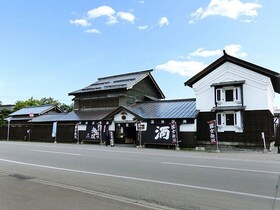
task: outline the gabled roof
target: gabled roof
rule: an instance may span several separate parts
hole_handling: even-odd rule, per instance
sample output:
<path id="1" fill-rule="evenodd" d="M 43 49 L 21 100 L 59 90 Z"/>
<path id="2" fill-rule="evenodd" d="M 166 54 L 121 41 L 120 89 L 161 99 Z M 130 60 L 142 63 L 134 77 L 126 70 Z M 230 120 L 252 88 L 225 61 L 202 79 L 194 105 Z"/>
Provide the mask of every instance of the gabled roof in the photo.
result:
<path id="1" fill-rule="evenodd" d="M 65 122 L 80 121 L 89 121 L 102 120 L 103 118 L 117 108 L 95 108 L 95 109 L 79 111 L 73 111 L 69 113 L 65 114 L 59 113 L 57 114 L 43 115 L 33 118 L 30 122 L 38 123 L 43 122 L 50 122 L 61 121 Z"/>
<path id="2" fill-rule="evenodd" d="M 47 112 L 52 110 L 53 109 L 58 108 L 54 105 L 41 105 L 43 106 L 26 107 L 19 110 L 10 114 L 10 116 L 14 117 L 19 116 L 29 116 L 30 113 L 31 115 L 31 113 L 35 115 L 41 115 Z"/>
<path id="3" fill-rule="evenodd" d="M 275 92 L 280 93 L 280 74 L 278 73 L 254 64 L 240 59 L 229 55 L 224 51 L 224 55 L 215 61 L 203 70 L 194 76 L 184 83 L 186 87 L 187 86 L 192 87 L 194 83 L 195 83 L 204 77 L 208 74 L 213 71 L 226 62 L 230 62 L 255 72 L 261 74 L 270 78 Z"/>
<path id="4" fill-rule="evenodd" d="M 122 110 L 125 110 L 135 115 L 140 118 L 145 119 L 177 119 L 196 118 L 196 117 L 198 113 L 196 109 L 196 103 L 195 99 L 182 99 L 178 100 L 168 100 L 156 101 L 142 102 L 138 102 L 129 107 L 122 106 L 117 109 L 104 118 L 104 119 L 108 119 L 110 118 Z"/>
<path id="5" fill-rule="evenodd" d="M 76 91 L 70 92 L 69 95 L 75 95 L 81 93 L 94 92 L 110 90 L 119 89 L 126 89 L 126 90 L 130 89 L 145 78 L 148 77 L 151 79 L 155 87 L 158 91 L 162 98 L 166 98 L 162 92 L 152 76 L 151 73 L 154 70 L 150 69 L 152 70 L 148 70 L 130 73 L 117 75 L 106 77 L 98 78 L 98 81 L 86 87 Z"/>

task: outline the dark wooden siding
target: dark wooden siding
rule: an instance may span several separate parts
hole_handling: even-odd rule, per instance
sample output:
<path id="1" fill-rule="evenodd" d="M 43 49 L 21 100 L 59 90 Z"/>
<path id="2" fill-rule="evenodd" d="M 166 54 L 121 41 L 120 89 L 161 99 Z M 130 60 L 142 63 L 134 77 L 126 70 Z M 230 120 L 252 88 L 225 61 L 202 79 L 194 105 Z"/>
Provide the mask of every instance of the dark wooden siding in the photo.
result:
<path id="1" fill-rule="evenodd" d="M 121 105 L 128 106 L 135 103 L 135 101 L 143 101 L 145 98 L 145 96 L 148 96 L 156 98 L 161 99 L 161 96 L 158 91 L 149 77 L 147 77 L 136 84 L 133 88 L 128 90 L 124 89 L 113 89 L 105 91 L 93 92 L 77 94 L 74 100 L 74 108 L 77 109 L 100 108 L 101 107 L 117 107 Z"/>
<path id="2" fill-rule="evenodd" d="M 153 83 L 150 78 L 147 77 L 140 82 L 136 84 L 133 88 L 127 91 L 127 95 L 128 95 L 135 98 L 135 100 L 143 101 L 145 96 L 148 96 L 153 97 L 159 99 L 161 99 L 161 96 L 158 91 L 155 87 Z"/>
<path id="3" fill-rule="evenodd" d="M 80 108 L 82 109 L 95 108 L 112 107 L 119 107 L 118 98 L 110 98 L 108 99 L 94 99 L 80 100 Z"/>
<path id="4" fill-rule="evenodd" d="M 52 129 L 53 123 L 39 123 L 33 124 L 25 123 L 21 123 L 17 122 L 19 123 L 14 124 L 16 123 L 11 124 L 10 129 L 10 134 L 9 139 L 12 140 L 34 141 L 49 142 L 54 142 L 55 139 L 52 136 Z M 74 133 L 75 123 L 71 122 L 67 123 L 63 122 L 64 123 L 58 123 L 57 130 L 57 142 L 66 143 L 74 143 L 78 141 L 74 138 Z M 7 139 L 7 125 L 0 127 L 0 139 L 5 140 Z M 29 134 L 27 132 L 30 128 L 30 137 L 29 139 Z M 81 140 L 83 136 L 82 132 L 81 131 Z"/>
<path id="5" fill-rule="evenodd" d="M 261 110 L 257 111 L 243 111 L 243 126 L 244 128 L 243 133 L 231 132 L 225 131 L 227 132 L 218 132 L 218 138 L 220 143 L 225 142 L 230 144 L 231 142 L 235 145 L 248 146 L 253 146 L 262 147 L 263 145 L 261 136 L 261 132 L 264 132 L 265 134 L 267 145 L 273 140 L 274 131 L 273 120 L 273 116 L 269 110 Z M 197 120 L 197 138 L 198 144 L 205 144 L 206 141 L 210 143 L 209 134 L 209 128 L 207 122 L 208 121 L 215 119 L 215 113 L 211 112 L 204 112 L 199 114 Z"/>

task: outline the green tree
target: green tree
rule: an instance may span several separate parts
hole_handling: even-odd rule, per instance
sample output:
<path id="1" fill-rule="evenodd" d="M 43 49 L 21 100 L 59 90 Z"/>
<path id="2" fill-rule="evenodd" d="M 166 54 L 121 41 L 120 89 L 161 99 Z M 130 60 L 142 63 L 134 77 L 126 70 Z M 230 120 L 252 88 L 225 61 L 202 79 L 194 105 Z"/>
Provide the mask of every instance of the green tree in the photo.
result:
<path id="1" fill-rule="evenodd" d="M 7 109 L 4 109 L 0 110 L 0 125 L 2 125 L 6 124 L 6 123 L 5 119 L 9 117 L 8 116 L 12 113 L 12 111 Z"/>
<path id="2" fill-rule="evenodd" d="M 13 111 L 17 111 L 25 107 L 31 107 L 35 106 L 44 105 L 39 101 L 41 100 L 34 99 L 32 96 L 31 98 L 24 101 L 16 101 L 15 106 L 13 110 Z"/>
<path id="3" fill-rule="evenodd" d="M 18 101 L 15 103 L 15 107 L 14 107 L 13 111 L 16 111 L 21 109 L 25 107 L 30 107 L 44 105 L 50 104 L 55 105 L 59 108 L 64 112 L 69 112 L 73 110 L 73 104 L 69 105 L 63 104 L 56 100 L 51 97 L 45 98 L 47 97 L 42 98 L 38 100 L 39 99 L 34 99 L 32 96 L 31 98 L 24 101 Z"/>

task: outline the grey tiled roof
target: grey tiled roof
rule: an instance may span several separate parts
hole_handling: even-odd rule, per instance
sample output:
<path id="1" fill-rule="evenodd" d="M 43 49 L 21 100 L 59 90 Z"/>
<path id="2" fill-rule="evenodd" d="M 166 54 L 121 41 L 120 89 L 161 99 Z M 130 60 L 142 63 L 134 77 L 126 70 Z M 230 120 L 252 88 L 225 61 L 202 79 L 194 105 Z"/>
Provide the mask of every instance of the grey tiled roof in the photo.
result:
<path id="1" fill-rule="evenodd" d="M 143 102 L 139 102 L 135 104 L 130 107 L 126 107 L 128 110 L 134 113 L 143 118 L 148 119 L 167 119 L 192 118 L 196 118 L 198 112 L 196 109 L 196 103 L 195 99 L 183 99 L 181 100 L 167 100 L 159 101 Z"/>
<path id="2" fill-rule="evenodd" d="M 31 113 L 35 115 L 39 115 L 44 113 L 50 110 L 56 106 L 54 105 L 42 105 L 44 106 L 29 107 L 23 108 L 17 111 L 12 113 L 12 114 L 9 115 L 13 117 L 15 116 L 28 115 Z"/>
<path id="3" fill-rule="evenodd" d="M 49 114 L 41 115 L 30 120 L 29 122 L 53 122 L 60 121 L 62 120 L 63 122 L 64 116 L 65 118 L 67 114 L 65 113 L 57 113 L 55 114 Z"/>
<path id="4" fill-rule="evenodd" d="M 153 70 L 148 70 L 144 71 L 136 72 L 124 74 L 111 76 L 108 77 L 98 78 L 98 81 L 86 87 L 69 93 L 69 95 L 75 95 L 81 93 L 91 92 L 104 91 L 116 89 L 130 89 L 135 85 L 145 78 L 150 77 L 154 83 L 156 87 L 162 96 L 164 98 L 163 94 L 152 77 L 150 73 Z"/>
<path id="5" fill-rule="evenodd" d="M 64 120 L 71 121 L 75 120 L 78 121 L 85 121 L 98 120 L 102 120 L 103 118 L 117 108 L 97 108 L 92 110 L 76 111 L 70 112 L 64 119 Z"/>

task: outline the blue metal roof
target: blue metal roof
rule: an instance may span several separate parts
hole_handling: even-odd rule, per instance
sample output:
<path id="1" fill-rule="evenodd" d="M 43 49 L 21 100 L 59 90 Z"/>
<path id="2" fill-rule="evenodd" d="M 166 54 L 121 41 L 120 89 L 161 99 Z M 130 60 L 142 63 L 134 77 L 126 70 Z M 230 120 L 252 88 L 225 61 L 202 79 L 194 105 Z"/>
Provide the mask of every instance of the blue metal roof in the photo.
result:
<path id="1" fill-rule="evenodd" d="M 43 114 L 48 111 L 49 111 L 57 106 L 54 105 L 41 105 L 43 106 L 29 107 L 23 108 L 9 115 L 14 117 L 16 116 L 20 116 L 25 115 L 29 116 L 29 114 L 39 115 Z"/>
<path id="2" fill-rule="evenodd" d="M 62 121 L 66 122 L 75 121 L 91 121 L 107 119 L 110 116 L 112 116 L 117 113 L 120 109 L 124 108 L 133 114 L 137 115 L 142 118 L 145 119 L 192 119 L 196 118 L 198 112 L 196 109 L 196 103 L 195 99 L 183 99 L 179 100 L 165 100 L 142 102 L 138 102 L 129 107 L 109 108 L 97 108 L 89 110 L 77 111 L 73 111 L 67 114 L 60 113 L 56 114 L 50 114 L 42 115 L 34 118 L 29 122 L 49 122 Z"/>
<path id="3" fill-rule="evenodd" d="M 29 122 L 49 122 L 62 121 L 66 122 L 66 121 L 70 122 L 71 121 L 89 121 L 102 120 L 103 118 L 117 108 L 95 108 L 97 109 L 78 111 L 73 111 L 67 114 L 57 113 L 59 114 L 50 114 L 42 115 L 34 118 Z"/>
<path id="4" fill-rule="evenodd" d="M 139 102 L 135 104 L 130 107 L 126 107 L 128 110 L 132 112 L 145 119 L 171 119 L 196 118 L 198 112 L 196 109 L 196 103 L 195 99 L 182 99 L 180 100 L 171 100 L 155 101 L 143 102 Z"/>

